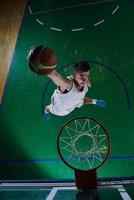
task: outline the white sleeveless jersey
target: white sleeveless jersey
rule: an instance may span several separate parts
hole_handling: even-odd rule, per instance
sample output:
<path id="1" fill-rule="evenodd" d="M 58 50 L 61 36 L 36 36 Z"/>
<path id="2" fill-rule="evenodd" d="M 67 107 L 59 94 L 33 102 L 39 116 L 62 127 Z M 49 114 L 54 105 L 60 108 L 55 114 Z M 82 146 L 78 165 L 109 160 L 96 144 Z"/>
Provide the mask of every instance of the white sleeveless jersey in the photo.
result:
<path id="1" fill-rule="evenodd" d="M 83 91 L 79 91 L 74 82 L 75 81 L 73 81 L 71 90 L 69 92 L 65 93 L 63 93 L 57 88 L 54 92 L 51 98 L 51 104 L 49 106 L 50 112 L 56 115 L 63 116 L 67 115 L 68 114 L 76 108 L 80 108 L 83 104 L 85 95 L 86 94 L 88 90 L 88 86 L 86 84 L 84 87 Z M 73 78 L 71 77 L 66 77 L 68 78 L 73 80 Z"/>

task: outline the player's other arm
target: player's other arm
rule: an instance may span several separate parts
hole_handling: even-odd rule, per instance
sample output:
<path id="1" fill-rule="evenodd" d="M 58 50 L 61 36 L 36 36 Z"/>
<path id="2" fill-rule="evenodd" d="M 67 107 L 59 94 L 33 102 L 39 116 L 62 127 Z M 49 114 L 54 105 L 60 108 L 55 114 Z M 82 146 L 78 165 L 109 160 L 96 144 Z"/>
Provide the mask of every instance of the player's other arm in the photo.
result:
<path id="1" fill-rule="evenodd" d="M 67 89 L 68 90 L 70 90 L 72 86 L 72 80 L 69 79 L 60 75 L 56 70 L 54 70 L 50 73 L 46 75 L 49 77 L 59 88 L 60 86 L 60 90 L 63 91 Z"/>
<path id="2" fill-rule="evenodd" d="M 88 79 L 87 81 L 87 85 L 90 89 L 91 87 L 91 80 Z"/>

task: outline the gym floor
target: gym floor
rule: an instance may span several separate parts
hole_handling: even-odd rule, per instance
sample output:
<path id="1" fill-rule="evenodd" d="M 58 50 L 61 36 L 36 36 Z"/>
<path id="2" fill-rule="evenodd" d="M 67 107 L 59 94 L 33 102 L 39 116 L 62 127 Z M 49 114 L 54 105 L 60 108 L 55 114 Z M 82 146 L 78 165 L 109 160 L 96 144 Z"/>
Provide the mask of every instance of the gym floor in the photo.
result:
<path id="1" fill-rule="evenodd" d="M 0 175 L 1 179 L 12 179 L 16 180 L 25 179 L 67 179 L 74 178 L 74 172 L 62 162 L 57 152 L 56 145 L 57 136 L 62 125 L 72 118 L 80 116 L 88 116 L 100 122 L 106 128 L 110 138 L 111 144 L 110 156 L 103 166 L 97 170 L 98 178 L 107 177 L 127 177 L 134 176 L 134 147 L 133 122 L 134 114 L 133 110 L 134 94 L 133 86 L 134 82 L 133 76 L 134 66 L 133 48 L 134 44 L 134 4 L 133 0 L 107 0 L 103 1 L 87 0 L 83 3 L 83 0 L 59 1 L 28 0 L 22 23 L 18 35 L 16 45 L 14 51 L 1 102 L 0 113 Z M 27 64 L 27 52 L 31 46 L 35 46 L 40 44 L 44 44 L 54 49 L 58 59 L 58 64 L 57 69 L 66 77 L 72 73 L 72 64 L 79 60 L 88 60 L 91 65 L 91 78 L 92 86 L 87 95 L 88 96 L 99 99 L 104 99 L 108 104 L 107 108 L 102 108 L 91 105 L 77 109 L 66 117 L 58 117 L 53 115 L 47 122 L 42 116 L 42 111 L 49 102 L 55 86 L 52 82 L 47 86 L 49 79 L 43 76 L 39 76 L 31 72 Z M 11 16 L 12 23 L 18 16 Z M 65 69 L 62 68 L 67 65 Z"/>

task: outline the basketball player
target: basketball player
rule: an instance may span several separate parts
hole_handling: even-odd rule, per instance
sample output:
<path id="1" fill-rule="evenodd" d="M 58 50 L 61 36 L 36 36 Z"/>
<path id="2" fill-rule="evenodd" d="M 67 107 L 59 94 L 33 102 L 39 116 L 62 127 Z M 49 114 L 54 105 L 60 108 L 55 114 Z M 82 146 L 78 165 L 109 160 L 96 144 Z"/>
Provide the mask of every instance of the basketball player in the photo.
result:
<path id="1" fill-rule="evenodd" d="M 79 108 L 84 105 L 92 104 L 97 105 L 102 107 L 106 107 L 107 103 L 103 100 L 101 100 L 93 99 L 89 97 L 85 97 L 86 94 L 88 90 L 91 86 L 91 83 L 89 79 L 90 73 L 90 67 L 87 61 L 78 61 L 74 66 L 74 73 L 69 77 L 64 77 L 59 74 L 55 69 L 47 75 L 52 81 L 56 84 L 57 88 L 54 92 L 51 98 L 51 102 L 50 105 L 47 105 L 44 112 L 45 119 L 49 119 L 51 113 L 55 115 L 62 116 L 68 115 L 70 113 L 76 108 Z"/>

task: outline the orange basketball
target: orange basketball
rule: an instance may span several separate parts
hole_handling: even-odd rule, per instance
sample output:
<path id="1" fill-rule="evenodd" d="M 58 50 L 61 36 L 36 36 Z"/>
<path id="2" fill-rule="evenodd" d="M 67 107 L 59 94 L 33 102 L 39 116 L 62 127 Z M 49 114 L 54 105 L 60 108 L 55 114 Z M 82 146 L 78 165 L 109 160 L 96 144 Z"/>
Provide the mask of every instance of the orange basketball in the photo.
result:
<path id="1" fill-rule="evenodd" d="M 50 73 L 51 72 L 56 68 L 57 62 L 57 58 L 53 50 L 54 49 L 52 49 L 48 47 L 43 46 L 45 45 L 40 45 L 31 49 L 28 55 L 28 63 L 31 70 L 36 73 L 41 75 L 45 75 Z"/>

